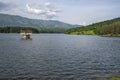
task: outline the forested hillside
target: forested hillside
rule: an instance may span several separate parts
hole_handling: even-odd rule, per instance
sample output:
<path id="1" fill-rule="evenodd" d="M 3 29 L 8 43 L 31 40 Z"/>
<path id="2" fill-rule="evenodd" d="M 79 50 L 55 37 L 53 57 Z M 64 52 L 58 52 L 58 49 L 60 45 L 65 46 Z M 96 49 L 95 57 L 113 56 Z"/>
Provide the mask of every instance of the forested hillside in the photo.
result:
<path id="1" fill-rule="evenodd" d="M 34 33 L 39 33 L 39 30 L 35 29 L 36 28 L 26 27 L 20 27 L 16 26 L 18 27 L 0 27 L 0 33 L 20 33 L 21 30 L 30 30 Z"/>
<path id="2" fill-rule="evenodd" d="M 39 32 L 44 33 L 62 33 L 67 29 L 79 26 L 80 25 L 73 25 L 59 21 L 55 20 L 44 20 L 34 19 L 30 19 L 28 18 L 15 15 L 1 14 L 0 15 L 0 33 L 4 33 L 3 32 L 5 33 L 10 31 L 7 31 L 9 28 L 14 30 L 12 32 L 14 31 L 17 32 L 13 29 L 18 29 L 16 30 L 21 29 L 19 27 L 25 28 L 26 27 L 30 27 L 38 30 Z"/>
<path id="3" fill-rule="evenodd" d="M 120 18 L 116 18 L 114 19 L 105 21 L 93 24 L 86 26 L 74 28 L 69 29 L 65 32 L 68 34 L 79 34 L 77 35 L 81 34 L 84 35 L 82 34 L 87 35 L 96 35 L 111 36 L 120 36 Z"/>

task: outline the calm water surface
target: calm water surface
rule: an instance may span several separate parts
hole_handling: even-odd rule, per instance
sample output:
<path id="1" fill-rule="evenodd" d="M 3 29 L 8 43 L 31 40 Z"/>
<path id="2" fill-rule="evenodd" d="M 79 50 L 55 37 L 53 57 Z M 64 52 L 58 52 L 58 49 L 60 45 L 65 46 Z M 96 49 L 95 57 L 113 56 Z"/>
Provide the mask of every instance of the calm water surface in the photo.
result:
<path id="1" fill-rule="evenodd" d="M 34 34 L 31 36 L 33 40 L 21 40 L 21 36 L 18 34 L 0 34 L 0 80 L 102 80 L 105 78 L 113 76 L 120 76 L 120 38 L 114 37 L 109 37 L 89 36 L 75 35 L 55 34 Z"/>

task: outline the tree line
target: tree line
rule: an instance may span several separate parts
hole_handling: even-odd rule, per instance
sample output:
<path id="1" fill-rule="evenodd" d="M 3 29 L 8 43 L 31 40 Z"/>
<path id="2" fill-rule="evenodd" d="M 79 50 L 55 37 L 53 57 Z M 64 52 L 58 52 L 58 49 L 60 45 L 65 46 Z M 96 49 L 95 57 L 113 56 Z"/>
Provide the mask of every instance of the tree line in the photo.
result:
<path id="1" fill-rule="evenodd" d="M 119 34 L 120 34 L 120 22 L 116 22 L 114 23 L 109 25 L 105 25 L 105 26 L 101 28 L 101 31 L 100 33 L 101 35 L 110 34 L 112 35 L 117 34 L 115 35 Z"/>
<path id="2" fill-rule="evenodd" d="M 119 35 L 120 37 L 120 18 L 116 18 L 116 19 L 109 20 L 97 23 L 92 24 L 87 26 L 77 27 L 78 28 L 73 28 L 66 30 L 66 32 L 64 33 L 71 34 L 77 34 L 80 35 L 78 34 L 84 35 L 82 34 L 89 35 L 106 35 L 113 36 L 111 35 L 115 36 L 114 35 L 118 36 Z"/>
<path id="3" fill-rule="evenodd" d="M 37 29 L 29 27 L 0 27 L 0 33 L 20 33 L 21 30 L 30 30 L 34 33 L 39 33 L 39 31 Z"/>
<path id="4" fill-rule="evenodd" d="M 3 26 L 5 27 L 0 27 L 0 33 L 20 33 L 21 30 L 30 30 L 34 33 L 64 33 L 64 32 L 66 28 L 48 28 L 34 27 L 25 27 L 13 26 L 15 27 L 11 26 L 5 26 L 7 27 Z"/>

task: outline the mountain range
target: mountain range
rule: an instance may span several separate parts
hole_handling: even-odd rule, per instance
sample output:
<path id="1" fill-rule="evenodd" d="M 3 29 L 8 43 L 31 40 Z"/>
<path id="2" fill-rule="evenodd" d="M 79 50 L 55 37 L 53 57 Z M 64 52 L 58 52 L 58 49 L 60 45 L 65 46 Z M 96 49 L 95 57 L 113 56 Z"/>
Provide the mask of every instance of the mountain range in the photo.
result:
<path id="1" fill-rule="evenodd" d="M 48 28 L 71 28 L 80 26 L 78 25 L 74 25 L 70 24 L 55 20 L 45 20 L 35 19 L 31 19 L 24 17 L 23 17 L 16 15 L 1 14 L 0 15 L 0 27 L 12 26 L 10 27 L 14 26 L 12 27 L 16 26 L 29 27 L 27 26 L 31 27 L 35 27 Z"/>

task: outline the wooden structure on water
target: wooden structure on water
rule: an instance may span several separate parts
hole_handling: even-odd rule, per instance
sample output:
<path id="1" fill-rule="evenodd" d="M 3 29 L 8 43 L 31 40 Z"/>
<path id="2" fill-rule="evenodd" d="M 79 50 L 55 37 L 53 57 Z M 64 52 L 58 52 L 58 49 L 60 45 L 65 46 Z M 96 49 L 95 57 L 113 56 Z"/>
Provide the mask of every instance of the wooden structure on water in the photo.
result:
<path id="1" fill-rule="evenodd" d="M 28 40 L 26 39 L 31 39 L 31 37 L 30 37 L 32 33 L 32 30 L 21 30 L 21 33 L 20 34 L 22 35 L 22 39 Z"/>

